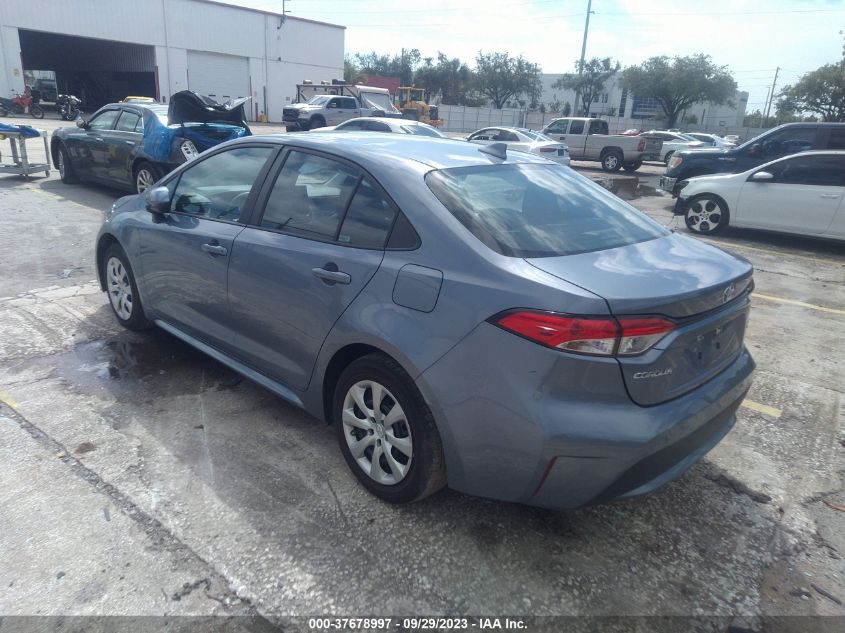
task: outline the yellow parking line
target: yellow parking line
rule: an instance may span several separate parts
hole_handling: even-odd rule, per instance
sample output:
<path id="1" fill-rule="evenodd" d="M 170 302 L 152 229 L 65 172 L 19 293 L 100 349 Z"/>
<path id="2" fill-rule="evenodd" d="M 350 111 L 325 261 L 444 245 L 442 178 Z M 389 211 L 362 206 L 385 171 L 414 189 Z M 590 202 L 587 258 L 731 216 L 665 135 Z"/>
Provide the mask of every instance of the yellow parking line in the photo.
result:
<path id="1" fill-rule="evenodd" d="M 752 296 L 765 300 L 803 307 L 832 314 L 845 315 L 845 310 L 832 308 L 795 300 L 772 296 L 754 292 Z"/>
<path id="2" fill-rule="evenodd" d="M 767 405 L 762 404 L 748 399 L 745 399 L 740 405 L 757 412 L 767 415 L 776 419 L 780 418 L 782 412 L 780 409 Z"/>
<path id="3" fill-rule="evenodd" d="M 814 263 L 825 263 L 839 265 L 843 262 L 816 256 L 807 255 L 776 250 L 756 247 L 726 241 L 698 238 L 705 242 L 719 247 L 725 249 L 736 248 L 736 249 L 753 251 L 776 257 L 781 256 L 786 256 L 792 258 L 802 259 L 810 261 Z"/>
<path id="4" fill-rule="evenodd" d="M 17 402 L 8 394 L 0 389 L 0 402 L 7 405 L 16 412 L 19 406 Z"/>

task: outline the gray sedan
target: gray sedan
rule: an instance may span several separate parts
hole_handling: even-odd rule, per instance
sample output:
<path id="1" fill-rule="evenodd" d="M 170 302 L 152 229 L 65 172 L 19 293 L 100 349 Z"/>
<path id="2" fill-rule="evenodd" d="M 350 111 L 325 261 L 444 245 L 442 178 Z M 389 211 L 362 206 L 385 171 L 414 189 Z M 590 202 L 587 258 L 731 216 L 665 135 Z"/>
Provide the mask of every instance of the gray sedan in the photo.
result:
<path id="1" fill-rule="evenodd" d="M 413 502 L 448 485 L 462 492 L 546 507 L 570 507 L 648 493 L 682 473 L 728 433 L 750 383 L 754 364 L 743 344 L 753 278 L 750 263 L 694 239 L 671 232 L 573 171 L 531 154 L 463 142 L 406 135 L 350 132 L 251 137 L 223 144 L 172 172 L 144 194 L 119 199 L 108 215 L 95 245 L 100 281 L 118 321 L 131 330 L 156 325 L 336 427 L 340 448 L 352 472 L 369 491 L 388 502 Z"/>

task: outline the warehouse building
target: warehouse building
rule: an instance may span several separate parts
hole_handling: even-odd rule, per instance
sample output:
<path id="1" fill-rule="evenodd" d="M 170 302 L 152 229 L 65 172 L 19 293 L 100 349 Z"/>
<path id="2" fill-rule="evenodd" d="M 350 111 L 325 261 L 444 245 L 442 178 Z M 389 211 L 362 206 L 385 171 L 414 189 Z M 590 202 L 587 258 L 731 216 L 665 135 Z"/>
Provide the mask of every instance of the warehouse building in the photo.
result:
<path id="1" fill-rule="evenodd" d="M 55 74 L 55 89 L 84 98 L 86 110 L 129 95 L 152 96 L 164 101 L 175 92 L 187 89 L 211 96 L 220 102 L 251 95 L 248 111 L 251 121 L 265 116 L 272 121 L 281 121 L 283 105 L 296 99 L 296 84 L 307 78 L 316 81 L 343 77 L 344 27 L 230 5 L 210 0 L 151 0 L 142 4 L 134 0 L 75 0 L 69 3 L 52 0 L 28 0 L 24 2 L 0 2 L 0 97 L 23 92 L 27 81 Z"/>

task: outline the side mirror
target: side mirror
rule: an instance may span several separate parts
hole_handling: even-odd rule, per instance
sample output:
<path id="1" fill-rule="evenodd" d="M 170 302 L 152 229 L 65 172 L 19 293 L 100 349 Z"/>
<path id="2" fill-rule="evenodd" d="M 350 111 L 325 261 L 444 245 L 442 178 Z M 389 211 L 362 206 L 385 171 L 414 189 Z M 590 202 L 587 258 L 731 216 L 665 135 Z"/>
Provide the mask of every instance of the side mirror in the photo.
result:
<path id="1" fill-rule="evenodd" d="M 756 182 L 763 182 L 772 181 L 774 177 L 772 173 L 765 171 L 760 171 L 755 173 L 751 176 L 750 180 Z"/>
<path id="2" fill-rule="evenodd" d="M 168 212 L 170 209 L 170 191 L 165 187 L 156 187 L 149 190 L 146 194 L 146 206 L 147 210 L 154 214 L 162 214 Z"/>
<path id="3" fill-rule="evenodd" d="M 88 127 L 88 122 L 84 119 L 82 117 L 78 117 L 75 122 L 77 127 L 83 129 L 87 129 Z"/>

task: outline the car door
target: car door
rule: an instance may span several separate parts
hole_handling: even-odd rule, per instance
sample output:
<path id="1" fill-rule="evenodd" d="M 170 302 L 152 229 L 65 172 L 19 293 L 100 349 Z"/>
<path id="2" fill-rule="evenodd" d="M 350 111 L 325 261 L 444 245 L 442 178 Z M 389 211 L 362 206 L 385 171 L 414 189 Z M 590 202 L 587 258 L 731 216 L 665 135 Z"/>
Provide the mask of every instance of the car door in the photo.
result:
<path id="1" fill-rule="evenodd" d="M 845 156 L 833 154 L 805 154 L 787 158 L 758 170 L 771 173 L 773 177 L 770 181 L 750 179 L 743 185 L 738 202 L 737 217 L 739 223 L 746 226 L 790 232 L 816 234 L 822 234 L 830 227 L 845 192 Z"/>
<path id="2" fill-rule="evenodd" d="M 139 111 L 125 108 L 121 111 L 113 130 L 103 133 L 107 145 L 108 163 L 106 175 L 111 182 L 121 186 L 133 186 L 132 169 L 132 161 L 143 144 L 143 119 Z"/>
<path id="3" fill-rule="evenodd" d="M 374 275 L 383 258 L 384 244 L 396 214 L 396 209 L 377 185 L 352 164 L 334 157 L 297 149 L 288 151 L 261 193 L 259 205 L 249 226 L 236 238 L 229 270 L 229 302 L 238 325 L 235 343 L 241 359 L 267 376 L 292 388 L 301 390 L 307 387 L 316 358 L 323 342 L 336 321 Z"/>
<path id="4" fill-rule="evenodd" d="M 233 241 L 244 228 L 245 213 L 252 204 L 272 155 L 276 154 L 277 146 L 256 143 L 236 146 L 198 159 L 165 183 L 171 193 L 170 211 L 146 225 L 140 237 L 141 289 L 145 304 L 152 312 L 153 318 L 160 319 L 196 338 L 224 351 L 229 351 L 233 337 L 230 314 L 227 304 L 227 273 Z"/>
<path id="5" fill-rule="evenodd" d="M 109 108 L 97 112 L 87 123 L 86 127 L 72 132 L 63 139 L 74 169 L 79 177 L 86 179 L 105 179 L 105 173 L 107 168 L 105 140 L 103 134 L 113 127 L 120 113 L 118 108 Z"/>
<path id="6" fill-rule="evenodd" d="M 566 136 L 559 139 L 566 142 L 570 149 L 570 154 L 573 159 L 582 159 L 586 157 L 587 132 L 584 120 L 578 119 L 571 120 Z"/>
<path id="7" fill-rule="evenodd" d="M 543 133 L 551 138 L 562 142 L 566 142 L 566 136 L 570 120 L 562 119 L 551 122 L 544 130 Z"/>

